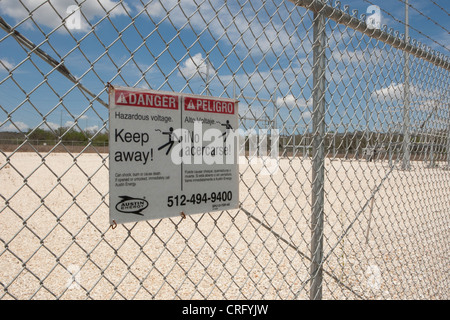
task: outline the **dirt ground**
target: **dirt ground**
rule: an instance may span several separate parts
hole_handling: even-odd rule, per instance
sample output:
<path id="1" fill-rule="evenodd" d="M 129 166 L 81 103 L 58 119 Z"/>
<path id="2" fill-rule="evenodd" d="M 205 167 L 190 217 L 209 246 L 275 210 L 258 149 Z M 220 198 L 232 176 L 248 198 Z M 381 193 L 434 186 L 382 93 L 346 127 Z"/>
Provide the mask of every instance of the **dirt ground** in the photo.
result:
<path id="1" fill-rule="evenodd" d="M 21 152 L 0 155 L 0 299 L 296 299 L 308 299 L 310 286 L 311 200 L 311 162 L 309 158 L 280 158 L 276 173 L 264 175 L 261 158 L 253 164 L 241 164 L 240 199 L 242 209 L 191 215 L 184 219 L 180 217 L 119 225 L 113 229 L 109 224 L 108 199 L 108 157 L 106 153 Z M 411 170 L 405 171 L 390 167 L 387 161 L 368 162 L 363 160 L 326 159 L 323 248 L 324 260 L 323 294 L 325 299 L 449 299 L 450 171 L 443 169 L 443 162 L 434 168 L 426 168 L 423 162 L 412 162 Z"/>

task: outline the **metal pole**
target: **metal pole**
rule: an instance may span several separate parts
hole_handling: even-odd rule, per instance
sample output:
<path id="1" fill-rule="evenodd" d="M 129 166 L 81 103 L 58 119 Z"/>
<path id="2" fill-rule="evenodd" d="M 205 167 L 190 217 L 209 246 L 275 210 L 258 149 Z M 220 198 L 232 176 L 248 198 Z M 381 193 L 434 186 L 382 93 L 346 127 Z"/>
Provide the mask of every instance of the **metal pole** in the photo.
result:
<path id="1" fill-rule="evenodd" d="M 404 55 L 405 64 L 404 67 L 404 95 L 403 130 L 403 145 L 402 143 L 403 151 L 403 159 L 402 170 L 410 170 L 410 141 L 409 128 L 410 124 L 409 105 L 409 55 L 405 50 Z M 408 4 L 408 0 L 405 0 L 405 41 L 408 41 L 409 35 L 409 27 Z"/>
<path id="2" fill-rule="evenodd" d="M 294 131 L 293 134 L 293 155 L 296 156 L 296 150 L 297 152 L 296 143 L 296 131 Z"/>
<path id="3" fill-rule="evenodd" d="M 435 164 L 434 157 L 434 150 L 436 141 L 434 131 L 432 126 L 430 129 L 430 162 L 429 166 L 430 168 L 434 168 Z M 438 104 L 438 100 L 435 100 L 435 109 L 432 110 L 437 110 L 439 105 Z"/>
<path id="4" fill-rule="evenodd" d="M 369 100 L 368 96 L 369 88 L 369 81 L 371 80 L 371 76 L 368 77 L 370 77 L 369 80 L 366 80 L 367 82 L 364 95 L 365 97 L 365 104 L 366 102 L 365 109 L 365 119 L 366 123 L 365 134 L 365 141 L 366 143 L 365 148 L 366 152 L 365 154 L 367 160 L 367 155 L 369 151 L 370 143 L 369 138 L 370 140 L 369 131 Z M 367 75 L 370 72 L 366 72 Z"/>
<path id="5" fill-rule="evenodd" d="M 430 165 L 429 163 L 430 168 L 433 168 L 435 166 L 434 155 L 435 138 L 433 134 L 433 130 L 431 128 L 430 145 Z"/>
<path id="6" fill-rule="evenodd" d="M 442 103 L 447 106 L 448 112 L 448 120 L 447 118 L 448 123 L 447 136 L 447 146 L 446 150 L 447 156 L 447 169 L 450 169 L 450 107 L 448 103 L 446 103 L 444 99 L 448 99 L 444 97 L 442 99 Z"/>
<path id="7" fill-rule="evenodd" d="M 326 43 L 325 16 L 320 12 L 314 12 L 313 31 L 314 38 L 313 51 L 313 113 L 312 117 L 313 127 L 312 191 L 311 240 L 311 277 L 310 300 L 322 300 L 322 284 L 323 268 L 322 264 L 323 254 L 323 233 L 324 199 L 324 192 L 325 138 L 325 112 L 326 60 L 325 49 Z"/>
<path id="8" fill-rule="evenodd" d="M 273 117 L 272 121 L 273 129 L 276 129 L 277 127 L 277 120 L 276 122 L 277 115 L 276 98 L 276 88 L 274 88 L 273 103 Z"/>

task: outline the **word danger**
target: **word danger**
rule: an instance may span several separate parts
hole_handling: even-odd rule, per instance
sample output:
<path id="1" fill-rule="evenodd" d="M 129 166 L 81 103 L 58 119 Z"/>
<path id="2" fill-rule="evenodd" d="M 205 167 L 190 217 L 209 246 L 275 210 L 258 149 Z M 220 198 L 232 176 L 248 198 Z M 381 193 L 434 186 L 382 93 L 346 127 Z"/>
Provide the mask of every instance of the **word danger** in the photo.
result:
<path id="1" fill-rule="evenodd" d="M 157 94 L 147 93 L 133 93 L 133 92 L 117 90 L 115 93 L 116 105 L 124 105 L 140 107 L 150 107 L 157 108 L 174 109 L 178 109 L 178 102 L 179 100 L 177 96 Z"/>
<path id="2" fill-rule="evenodd" d="M 142 147 L 149 142 L 149 134 L 144 132 L 133 132 L 125 131 L 125 129 L 114 129 L 114 142 L 130 143 L 135 144 Z M 148 161 L 152 159 L 151 155 L 153 155 L 153 149 L 150 149 L 150 151 L 116 151 L 114 155 L 114 160 L 117 162 L 140 162 L 144 165 L 148 163 Z"/>

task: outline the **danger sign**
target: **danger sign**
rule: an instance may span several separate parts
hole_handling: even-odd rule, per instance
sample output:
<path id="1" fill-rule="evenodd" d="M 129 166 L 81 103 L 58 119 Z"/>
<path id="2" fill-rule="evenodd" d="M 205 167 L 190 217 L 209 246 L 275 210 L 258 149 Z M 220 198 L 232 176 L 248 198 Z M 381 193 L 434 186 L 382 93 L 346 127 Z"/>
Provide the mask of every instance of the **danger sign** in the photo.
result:
<path id="1" fill-rule="evenodd" d="M 238 102 L 232 99 L 207 97 L 196 95 L 185 95 L 177 93 L 119 87 L 111 87 L 109 94 L 110 136 L 109 178 L 110 192 L 110 222 L 122 223 L 184 215 L 237 208 L 239 203 L 238 146 L 235 130 L 238 126 Z"/>

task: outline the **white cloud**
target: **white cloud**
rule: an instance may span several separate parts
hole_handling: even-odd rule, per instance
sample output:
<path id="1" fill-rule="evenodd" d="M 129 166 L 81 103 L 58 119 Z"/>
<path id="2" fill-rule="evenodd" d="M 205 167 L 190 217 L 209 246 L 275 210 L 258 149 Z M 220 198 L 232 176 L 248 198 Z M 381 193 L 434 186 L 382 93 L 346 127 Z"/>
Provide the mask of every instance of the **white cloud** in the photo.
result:
<path id="1" fill-rule="evenodd" d="M 24 0 L 20 1 L 14 0 L 2 0 L 0 3 L 0 12 L 13 18 L 17 21 L 25 19 L 31 14 L 34 21 L 40 25 L 55 28 L 61 25 L 63 20 L 72 14 L 66 10 L 71 6 L 78 6 L 77 1 L 73 0 L 60 0 L 56 1 L 38 0 Z M 104 17 L 111 9 L 110 16 L 112 17 L 126 13 L 122 5 L 116 6 L 118 2 L 113 0 L 89 0 L 81 2 L 80 27 L 70 31 L 87 31 L 89 26 L 84 17 L 90 21 L 96 17 Z M 28 21 L 28 27 L 32 26 L 31 21 Z M 127 4 L 122 4 L 128 9 Z"/>
<path id="2" fill-rule="evenodd" d="M 302 115 L 303 119 L 311 119 L 311 112 L 307 111 L 305 111 L 301 113 L 303 114 Z"/>
<path id="3" fill-rule="evenodd" d="M 391 83 L 389 86 L 376 90 L 370 95 L 378 101 L 393 101 L 403 99 L 404 93 L 403 84 L 401 84 Z"/>
<path id="4" fill-rule="evenodd" d="M 56 130 L 60 127 L 59 124 L 47 121 L 45 124 L 41 125 L 41 128 L 45 130 L 48 130 L 49 128 L 53 130 Z"/>
<path id="5" fill-rule="evenodd" d="M 14 65 L 7 60 L 8 59 L 1 58 L 0 61 L 0 72 L 5 71 L 12 70 L 10 69 L 14 68 Z"/>
<path id="6" fill-rule="evenodd" d="M 285 107 L 292 108 L 296 105 L 296 101 L 295 97 L 291 94 L 288 95 L 284 97 L 278 97 L 276 101 L 277 106 L 280 107 Z"/>
<path id="7" fill-rule="evenodd" d="M 298 98 L 300 99 L 295 98 L 292 94 L 289 94 L 283 97 L 278 97 L 276 101 L 276 105 L 280 108 L 283 107 L 287 107 L 290 109 L 297 107 L 295 108 L 301 108 L 303 109 L 312 106 L 312 99 L 310 100 L 306 100 L 303 98 Z"/>
<path id="8" fill-rule="evenodd" d="M 210 20 L 214 15 L 213 10 L 212 3 L 216 3 L 215 7 L 217 7 L 218 1 L 212 0 L 204 3 L 200 6 L 194 1 L 180 0 L 167 0 L 163 1 L 154 1 L 147 5 L 147 13 L 153 17 L 163 18 L 170 15 L 170 21 L 176 25 L 181 25 L 185 24 L 188 17 L 191 24 L 198 27 L 203 21 L 202 17 L 204 17 L 206 21 Z M 143 6 L 141 4 L 137 4 L 138 9 Z"/>
<path id="9" fill-rule="evenodd" d="M 308 100 L 302 97 L 296 99 L 291 93 L 283 97 L 277 97 L 276 104 L 279 110 L 279 116 L 283 123 L 297 122 L 302 118 L 304 122 L 311 118 L 311 113 L 312 99 Z"/>
<path id="10" fill-rule="evenodd" d="M 248 118 L 243 120 L 249 120 L 253 119 L 264 118 L 263 113 L 264 115 L 263 108 L 263 107 L 259 105 L 253 105 L 249 106 L 248 104 L 239 103 L 238 110 L 240 117 L 245 118 Z"/>
<path id="11" fill-rule="evenodd" d="M 0 131 L 5 132 L 19 132 L 19 130 L 22 132 L 27 131 L 29 128 L 29 126 L 23 122 L 17 121 L 15 121 L 14 124 L 10 123 L 9 125 L 0 127 Z"/>
<path id="12" fill-rule="evenodd" d="M 69 120 L 65 122 L 64 127 L 66 128 L 70 128 L 76 131 L 84 130 L 97 131 L 99 127 L 97 125 L 85 127 L 83 130 L 83 126 L 88 123 L 86 122 L 88 121 L 77 121 L 75 124 L 75 121 Z M 78 120 L 83 119 L 88 119 L 88 117 L 84 115 L 78 118 Z"/>
<path id="13" fill-rule="evenodd" d="M 275 69 L 263 71 L 256 69 L 254 72 L 250 73 L 243 72 L 232 75 L 219 75 L 220 82 L 226 84 L 231 87 L 236 83 L 236 95 L 239 100 L 242 91 L 242 96 L 255 97 L 255 95 L 261 98 L 271 98 L 275 90 L 274 88 L 278 88 L 281 91 L 289 91 L 293 92 L 301 89 L 301 85 L 306 82 L 306 76 L 303 74 L 309 74 L 311 69 L 309 64 L 303 60 L 299 66 L 291 66 L 285 69 Z M 301 105 L 307 105 L 303 98 Z"/>
<path id="14" fill-rule="evenodd" d="M 216 72 L 210 63 L 203 57 L 201 53 L 197 53 L 192 57 L 187 58 L 182 64 L 180 68 L 180 74 L 187 79 L 194 77 L 199 76 L 205 79 L 208 74 L 209 79 L 213 78 Z"/>
<path id="15" fill-rule="evenodd" d="M 72 121 L 68 120 L 70 121 L 66 121 L 64 125 L 64 127 L 67 127 L 68 128 L 74 125 L 75 123 L 76 122 Z M 78 126 L 74 126 L 73 128 L 74 130 L 78 130 Z"/>
<path id="16" fill-rule="evenodd" d="M 196 30 L 202 31 L 207 28 L 209 33 L 220 39 L 254 54 L 263 54 L 272 50 L 277 53 L 285 51 L 287 46 L 292 51 L 296 51 L 300 42 L 297 37 L 292 37 L 291 33 L 295 31 L 295 27 L 288 22 L 279 20 L 277 15 L 271 17 L 265 16 L 263 12 L 258 13 L 252 5 L 240 6 L 227 5 L 227 9 L 217 9 L 223 7 L 223 1 L 217 0 L 211 0 L 198 5 L 197 2 L 188 0 L 167 0 L 149 3 L 146 7 L 146 12 L 154 19 L 160 19 L 172 24 L 177 28 L 185 26 L 188 20 L 191 27 Z M 144 10 L 142 4 L 136 4 L 138 11 Z M 282 9 L 277 8 L 278 11 Z"/>
<path id="17" fill-rule="evenodd" d="M 393 82 L 389 86 L 376 90 L 371 93 L 372 98 L 379 102 L 383 102 L 402 101 L 404 98 L 404 87 L 403 83 L 396 84 L 398 83 Z M 420 88 L 420 87 L 414 85 L 409 85 L 409 101 L 429 99 L 436 100 L 439 96 L 439 92 Z M 423 107 L 427 107 L 426 103 Z"/>
<path id="18" fill-rule="evenodd" d="M 366 53 L 361 50 L 352 51 L 344 50 L 339 50 L 337 49 L 332 52 L 332 57 L 336 63 L 340 63 L 357 65 L 361 63 L 366 63 L 368 59 L 366 56 Z"/>
<path id="19" fill-rule="evenodd" d="M 97 132 L 99 129 L 100 128 L 96 125 L 92 126 L 90 126 L 85 128 L 84 130 L 86 131 Z"/>

